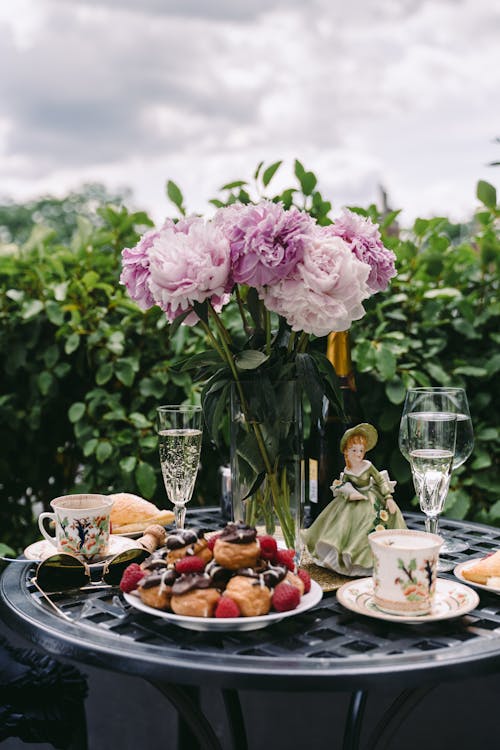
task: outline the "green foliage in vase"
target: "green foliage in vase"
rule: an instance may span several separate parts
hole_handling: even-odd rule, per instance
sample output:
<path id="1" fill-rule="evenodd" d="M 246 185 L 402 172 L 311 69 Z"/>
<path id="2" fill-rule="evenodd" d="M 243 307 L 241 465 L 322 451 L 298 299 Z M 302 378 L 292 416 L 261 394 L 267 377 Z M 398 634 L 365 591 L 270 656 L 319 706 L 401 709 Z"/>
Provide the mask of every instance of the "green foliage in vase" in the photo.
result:
<path id="1" fill-rule="evenodd" d="M 3 206 L 0 224 L 6 227 L 0 239 L 0 297 L 0 540 L 18 550 L 37 536 L 33 518 L 54 496 L 73 491 L 133 491 L 165 506 L 153 422 L 156 405 L 161 402 L 200 402 L 200 385 L 181 367 L 186 357 L 207 351 L 207 339 L 202 331 L 181 326 L 171 331 L 159 309 L 140 311 L 119 284 L 121 247 L 133 245 L 152 222 L 146 214 L 98 201 L 94 222 L 78 213 L 70 230 L 58 233 L 38 217 L 26 235 L 28 206 Z M 376 295 L 366 303 L 367 315 L 352 327 L 353 353 L 357 368 L 357 381 L 366 419 L 377 426 L 381 438 L 372 458 L 378 466 L 387 467 L 398 481 L 396 497 L 402 506 L 410 507 L 413 491 L 406 462 L 398 455 L 397 436 L 404 389 L 413 384 L 462 384 L 467 388 L 476 440 L 473 456 L 455 474 L 446 513 L 500 525 L 499 436 L 497 400 L 500 370 L 498 275 L 500 248 L 498 233 L 499 212 L 493 186 L 480 182 L 477 197 L 484 202 L 467 224 L 453 224 L 445 218 L 417 219 L 409 230 L 396 230 L 397 211 L 381 216 L 374 205 L 361 210 L 380 223 L 385 243 L 396 252 L 398 273 L 388 292 Z M 282 164 L 258 165 L 253 181 L 232 180 L 211 203 L 217 206 L 253 201 L 261 194 L 307 211 L 322 225 L 330 224 L 331 206 L 319 191 L 317 178 L 297 161 L 294 186 L 272 194 L 272 183 Z M 193 503 L 218 503 L 217 466 L 227 460 L 227 446 L 205 442 Z M 234 336 L 241 329 L 235 302 L 221 313 L 226 327 Z M 170 182 L 166 193 L 183 215 L 187 211 L 181 190 Z M 318 350 L 324 351 L 324 341 L 317 339 Z"/>

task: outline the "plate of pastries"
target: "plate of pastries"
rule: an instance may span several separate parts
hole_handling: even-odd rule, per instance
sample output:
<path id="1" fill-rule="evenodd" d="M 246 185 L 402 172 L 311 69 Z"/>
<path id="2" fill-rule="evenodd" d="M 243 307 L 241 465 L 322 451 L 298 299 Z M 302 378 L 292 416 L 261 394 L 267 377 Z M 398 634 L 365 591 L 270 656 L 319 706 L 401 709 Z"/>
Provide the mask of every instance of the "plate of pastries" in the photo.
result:
<path id="1" fill-rule="evenodd" d="M 260 629 L 288 617 L 302 613 L 316 605 L 322 598 L 322 588 L 303 570 L 296 566 L 294 551 L 281 548 L 271 535 L 258 535 L 256 529 L 241 522 L 229 522 L 221 532 L 207 533 L 190 529 L 178 530 L 166 535 L 166 542 L 157 549 L 140 565 L 133 563 L 124 572 L 120 586 L 125 599 L 132 607 L 154 616 L 161 617 L 183 628 L 199 631 L 246 631 Z"/>
<path id="2" fill-rule="evenodd" d="M 477 588 L 500 594 L 500 550 L 498 550 L 482 558 L 477 558 L 460 563 L 454 568 L 454 574 L 461 580 Z"/>
<path id="3" fill-rule="evenodd" d="M 111 533 L 116 536 L 127 536 L 133 538 L 139 538 L 148 526 L 155 524 L 166 526 L 174 522 L 174 513 L 170 510 L 160 510 L 157 506 L 141 497 L 130 493 L 123 492 L 110 495 L 114 502 L 111 512 Z"/>

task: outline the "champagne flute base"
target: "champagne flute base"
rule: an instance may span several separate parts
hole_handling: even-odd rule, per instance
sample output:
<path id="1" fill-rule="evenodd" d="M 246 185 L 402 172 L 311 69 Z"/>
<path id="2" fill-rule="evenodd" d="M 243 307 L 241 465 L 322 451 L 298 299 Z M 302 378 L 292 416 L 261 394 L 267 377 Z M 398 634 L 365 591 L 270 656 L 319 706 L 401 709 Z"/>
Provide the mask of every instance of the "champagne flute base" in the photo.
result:
<path id="1" fill-rule="evenodd" d="M 174 512 L 175 526 L 178 531 L 184 529 L 185 520 L 186 512 L 186 505 L 174 504 Z"/>
<path id="2" fill-rule="evenodd" d="M 441 554 L 455 554 L 466 550 L 470 547 L 465 541 L 451 538 L 450 536 L 441 532 L 440 536 L 441 535 L 444 541 L 441 550 Z"/>
<path id="3" fill-rule="evenodd" d="M 454 569 L 457 563 L 453 561 L 448 560 L 444 560 L 440 558 L 438 561 L 437 568 L 438 573 L 448 572 Z"/>

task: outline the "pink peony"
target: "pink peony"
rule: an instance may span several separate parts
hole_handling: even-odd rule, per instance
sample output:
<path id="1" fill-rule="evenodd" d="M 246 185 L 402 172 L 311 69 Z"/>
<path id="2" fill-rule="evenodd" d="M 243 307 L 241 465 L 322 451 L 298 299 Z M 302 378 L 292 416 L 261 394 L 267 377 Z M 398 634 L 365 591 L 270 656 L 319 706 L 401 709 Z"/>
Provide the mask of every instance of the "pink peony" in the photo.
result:
<path id="1" fill-rule="evenodd" d="M 149 250 L 153 244 L 154 240 L 159 236 L 159 232 L 154 229 L 145 233 L 134 248 L 125 248 L 122 252 L 122 272 L 120 278 L 120 283 L 126 286 L 129 296 L 144 310 L 151 308 L 156 303 L 149 289 L 149 267 L 150 263 L 149 258 Z"/>
<path id="2" fill-rule="evenodd" d="M 368 285 L 372 293 L 385 290 L 388 286 L 390 279 L 396 275 L 395 264 L 395 255 L 383 245 L 378 227 L 369 219 L 346 209 L 344 209 L 341 215 L 332 226 L 325 227 L 325 231 L 331 235 L 340 237 L 347 242 L 358 259 L 370 266 L 370 273 L 368 279 Z"/>
<path id="3" fill-rule="evenodd" d="M 187 233 L 177 231 L 168 225 L 160 231 L 149 250 L 150 268 L 149 288 L 155 301 L 165 312 L 170 323 L 179 315 L 192 307 L 193 302 L 202 302 L 209 298 L 219 310 L 227 301 L 226 288 L 228 283 L 229 267 L 229 244 L 223 233 L 214 225 L 200 219 L 191 219 Z M 184 322 L 191 325 L 197 323 L 198 317 L 194 313 L 186 318 Z"/>
<path id="4" fill-rule="evenodd" d="M 297 264 L 303 257 L 305 243 L 314 230 L 315 224 L 309 215 L 294 208 L 285 211 L 282 205 L 265 200 L 257 205 L 250 205 L 237 209 L 233 207 L 222 209 L 221 216 L 215 218 L 216 223 L 223 227 L 229 239 L 231 253 L 232 281 L 258 288 L 276 283 L 293 272 Z"/>
<path id="5" fill-rule="evenodd" d="M 364 316 L 362 301 L 371 295 L 367 283 L 370 270 L 368 265 L 359 261 L 351 251 L 347 243 L 339 238 L 328 235 L 319 227 L 306 246 L 303 261 L 297 265 L 295 275 L 261 291 L 261 297 L 269 309 L 285 317 L 294 331 L 301 331 L 318 336 L 324 336 L 333 331 L 347 330 L 353 321 Z"/>

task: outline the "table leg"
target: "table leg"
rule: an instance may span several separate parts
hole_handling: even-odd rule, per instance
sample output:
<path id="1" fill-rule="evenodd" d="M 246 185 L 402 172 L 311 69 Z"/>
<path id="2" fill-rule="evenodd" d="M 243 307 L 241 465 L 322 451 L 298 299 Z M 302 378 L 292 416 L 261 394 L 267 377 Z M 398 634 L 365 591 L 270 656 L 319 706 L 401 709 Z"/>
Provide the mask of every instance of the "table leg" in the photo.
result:
<path id="1" fill-rule="evenodd" d="M 222 694 L 232 742 L 232 747 L 236 750 L 247 750 L 248 746 L 245 727 L 244 718 L 237 690 L 221 690 Z"/>
<path id="2" fill-rule="evenodd" d="M 221 745 L 208 720 L 201 710 L 199 696 L 199 688 L 182 687 L 162 682 L 150 681 L 169 701 L 175 708 L 179 714 L 178 750 L 224 750 Z"/>
<path id="3" fill-rule="evenodd" d="M 430 685 L 413 689 L 408 689 L 401 692 L 386 711 L 372 732 L 364 750 L 380 750 L 387 747 L 397 730 L 410 713 L 420 702 L 434 687 L 434 685 Z"/>
<path id="4" fill-rule="evenodd" d="M 349 708 L 344 731 L 343 746 L 343 750 L 358 750 L 361 732 L 362 723 L 363 719 L 367 696 L 365 691 L 359 690 L 352 694 Z"/>

